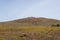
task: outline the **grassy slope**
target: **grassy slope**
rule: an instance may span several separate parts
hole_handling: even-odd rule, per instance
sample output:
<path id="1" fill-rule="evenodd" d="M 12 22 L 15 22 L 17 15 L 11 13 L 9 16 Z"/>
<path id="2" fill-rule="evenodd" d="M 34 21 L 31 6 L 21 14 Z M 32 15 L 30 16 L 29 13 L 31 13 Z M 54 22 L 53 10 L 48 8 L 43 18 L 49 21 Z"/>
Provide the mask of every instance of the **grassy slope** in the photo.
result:
<path id="1" fill-rule="evenodd" d="M 57 24 L 57 23 L 60 23 L 60 21 L 56 21 L 56 20 L 50 20 L 50 19 L 48 20 L 47 19 L 41 19 L 41 21 L 38 21 L 38 20 L 40 20 L 39 18 L 38 20 L 37 19 L 24 19 L 21 24 L 21 20 L 15 20 L 15 21 L 11 21 L 11 22 L 5 22 L 5 23 L 4 22 L 3 23 L 0 23 L 0 40 L 60 40 L 60 27 L 51 27 L 51 24 Z M 38 21 L 38 24 L 36 25 L 34 20 L 37 20 Z M 28 22 L 26 20 L 28 20 Z M 29 20 L 30 20 L 30 21 Z M 32 20 L 32 21 L 31 21 Z M 41 22 L 42 21 L 42 22 Z M 49 25 L 48 25 L 49 24 Z M 48 26 L 47 25 L 48 25 Z M 25 35 L 25 36 L 24 35 Z"/>

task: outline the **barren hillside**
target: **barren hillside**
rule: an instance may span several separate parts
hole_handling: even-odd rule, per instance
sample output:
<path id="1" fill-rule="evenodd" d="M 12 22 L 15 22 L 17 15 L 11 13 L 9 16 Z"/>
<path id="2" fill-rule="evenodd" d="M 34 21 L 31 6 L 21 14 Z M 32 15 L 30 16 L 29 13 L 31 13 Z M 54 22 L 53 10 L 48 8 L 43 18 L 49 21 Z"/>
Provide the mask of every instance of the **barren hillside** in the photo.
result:
<path id="1" fill-rule="evenodd" d="M 40 17 L 41 18 L 30 17 L 26 17 L 28 18 L 24 18 L 11 21 L 6 22 L 2 22 L 1 21 L 0 26 L 4 26 L 11 27 L 9 26 L 13 27 L 11 26 L 15 27 L 14 26 L 18 27 L 22 27 L 23 25 L 26 26 L 51 26 L 53 24 L 60 24 L 60 20 L 52 19 Z"/>

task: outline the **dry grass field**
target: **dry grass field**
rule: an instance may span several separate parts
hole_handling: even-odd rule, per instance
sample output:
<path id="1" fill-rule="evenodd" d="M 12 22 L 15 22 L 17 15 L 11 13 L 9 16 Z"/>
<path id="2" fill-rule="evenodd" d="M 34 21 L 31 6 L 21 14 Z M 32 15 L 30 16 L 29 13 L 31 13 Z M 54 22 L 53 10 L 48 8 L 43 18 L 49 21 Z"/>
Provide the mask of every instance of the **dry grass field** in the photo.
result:
<path id="1" fill-rule="evenodd" d="M 58 27 L 22 27 L 18 28 L 0 28 L 0 40 L 60 40 L 60 28 Z"/>

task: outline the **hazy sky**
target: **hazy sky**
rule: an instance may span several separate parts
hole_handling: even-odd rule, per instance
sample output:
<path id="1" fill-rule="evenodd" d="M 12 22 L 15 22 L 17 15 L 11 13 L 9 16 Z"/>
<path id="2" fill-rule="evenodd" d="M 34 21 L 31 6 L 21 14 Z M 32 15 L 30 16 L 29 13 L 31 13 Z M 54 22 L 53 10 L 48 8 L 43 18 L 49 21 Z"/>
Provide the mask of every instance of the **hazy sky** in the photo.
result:
<path id="1" fill-rule="evenodd" d="M 60 0 L 0 0 L 0 22 L 3 21 L 12 20 L 20 18 L 29 17 L 33 16 L 34 17 L 44 17 L 51 18 L 60 19 Z"/>

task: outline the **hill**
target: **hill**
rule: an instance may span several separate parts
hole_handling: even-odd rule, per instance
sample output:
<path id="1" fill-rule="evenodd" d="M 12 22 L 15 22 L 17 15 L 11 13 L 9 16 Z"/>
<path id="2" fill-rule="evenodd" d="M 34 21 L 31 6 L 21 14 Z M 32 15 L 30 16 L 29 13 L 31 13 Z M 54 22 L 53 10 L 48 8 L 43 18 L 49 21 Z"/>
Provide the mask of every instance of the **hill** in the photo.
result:
<path id="1" fill-rule="evenodd" d="M 52 19 L 40 17 L 41 18 L 31 17 L 26 17 L 28 18 L 24 18 L 11 21 L 5 22 L 0 22 L 0 26 L 4 26 L 3 25 L 8 27 L 12 26 L 10 27 L 14 26 L 12 27 L 16 27 L 29 26 L 51 26 L 53 24 L 60 24 L 60 20 Z"/>
<path id="2" fill-rule="evenodd" d="M 5 22 L 0 22 L 0 40 L 60 40 L 60 26 L 60 20 L 51 19 L 47 18 L 39 17 L 41 18 L 29 17 L 28 18 L 24 18 L 11 21 Z M 59 24 L 58 26 L 59 26 L 58 28 L 56 25 L 57 24 Z M 52 23 L 54 27 L 51 27 L 52 25 Z M 55 26 L 54 26 L 54 25 L 55 25 Z"/>

